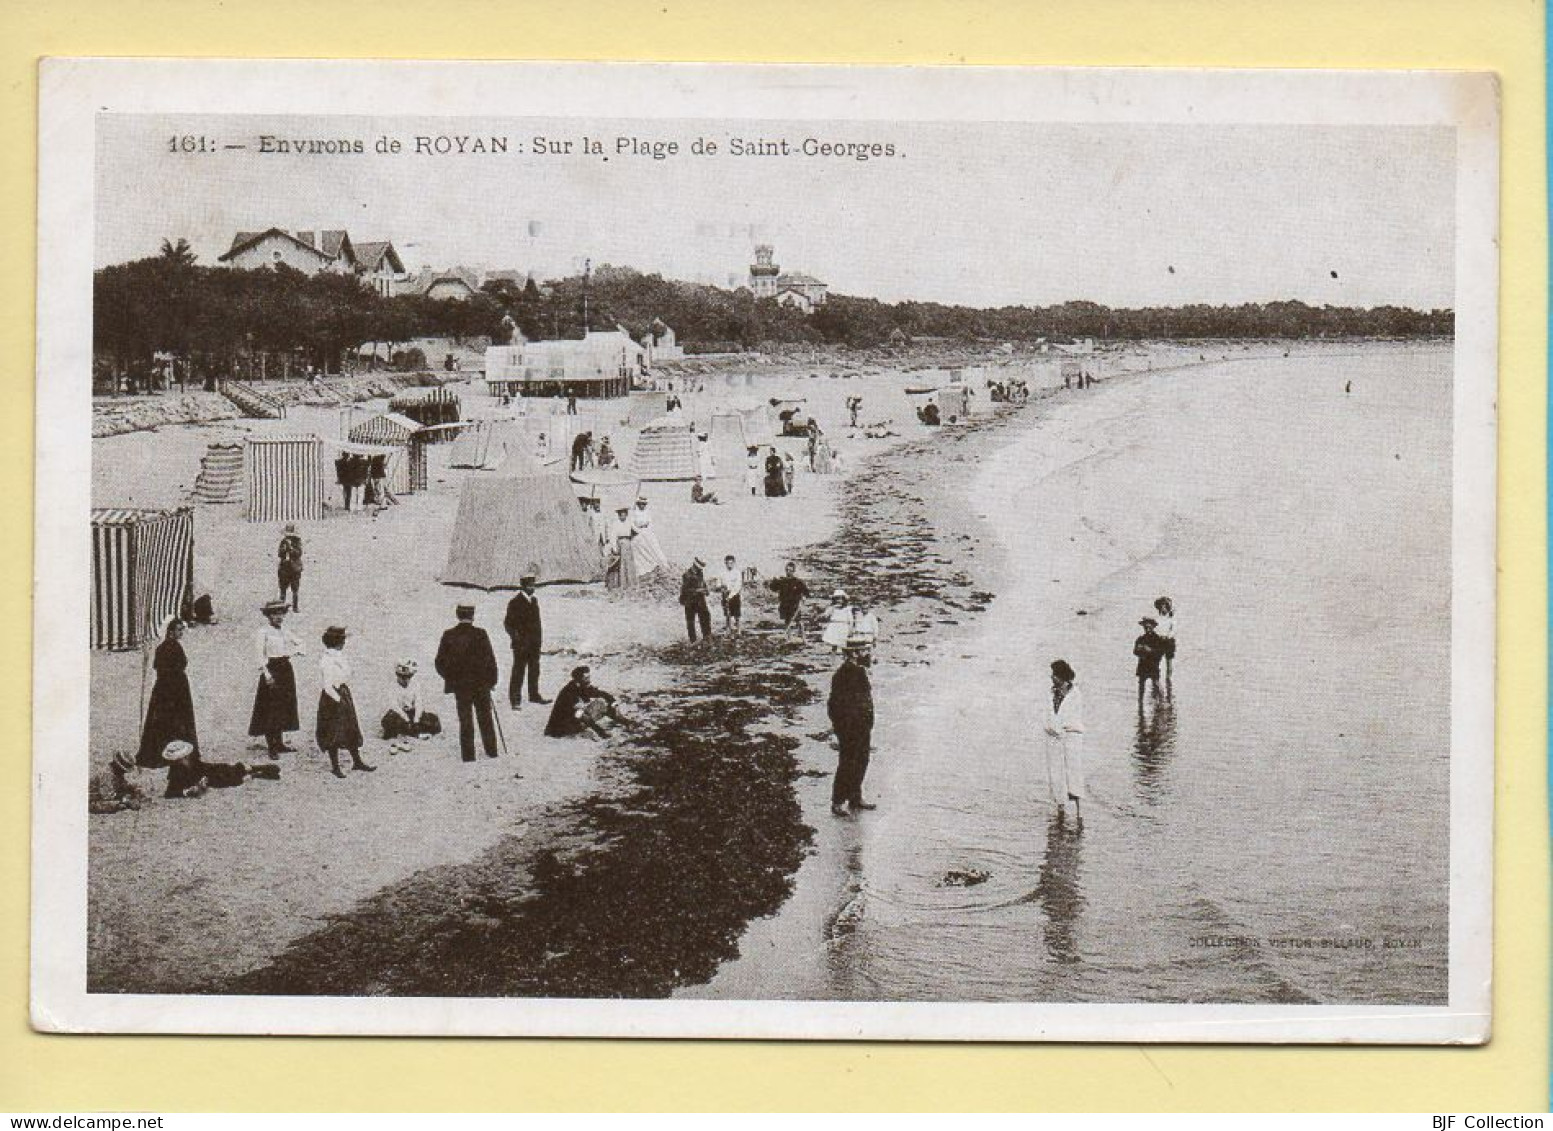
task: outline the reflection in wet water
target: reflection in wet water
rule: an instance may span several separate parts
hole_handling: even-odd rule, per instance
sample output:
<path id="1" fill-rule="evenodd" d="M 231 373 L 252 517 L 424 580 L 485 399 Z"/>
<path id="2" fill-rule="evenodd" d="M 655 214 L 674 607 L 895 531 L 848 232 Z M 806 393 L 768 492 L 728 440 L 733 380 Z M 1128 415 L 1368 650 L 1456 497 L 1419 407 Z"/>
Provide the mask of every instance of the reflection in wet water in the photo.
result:
<path id="1" fill-rule="evenodd" d="M 1075 821 L 1065 821 L 1060 811 L 1048 824 L 1045 856 L 1039 874 L 1039 882 L 1032 896 L 1039 900 L 1043 918 L 1043 940 L 1048 955 L 1058 963 L 1076 963 L 1081 961 L 1076 931 L 1085 902 L 1079 882 L 1080 848 L 1082 841 L 1082 824 Z"/>
<path id="2" fill-rule="evenodd" d="M 1176 736 L 1174 701 L 1166 699 L 1157 699 L 1147 705 L 1140 705 L 1133 748 L 1135 774 L 1140 799 L 1151 806 L 1168 799 L 1168 769 L 1174 753 Z"/>

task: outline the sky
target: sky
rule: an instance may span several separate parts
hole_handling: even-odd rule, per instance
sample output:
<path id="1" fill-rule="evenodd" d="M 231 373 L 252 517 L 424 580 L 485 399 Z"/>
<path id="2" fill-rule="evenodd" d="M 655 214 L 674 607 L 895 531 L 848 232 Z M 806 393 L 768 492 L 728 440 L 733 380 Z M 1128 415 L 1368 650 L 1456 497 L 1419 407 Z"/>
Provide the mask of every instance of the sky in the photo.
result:
<path id="1" fill-rule="evenodd" d="M 816 275 L 841 294 L 990 306 L 1086 300 L 1117 306 L 1220 304 L 1295 299 L 1319 305 L 1454 307 L 1455 147 L 1453 130 L 1444 127 L 678 121 L 101 115 L 97 121 L 96 262 L 102 265 L 155 254 L 163 238 L 187 238 L 204 263 L 214 263 L 238 230 L 346 229 L 355 241 L 392 239 L 408 267 L 464 265 L 530 271 L 544 279 L 607 263 L 725 286 L 744 284 L 755 243 L 771 243 L 782 270 Z M 360 142 L 362 154 L 260 152 L 265 138 Z M 803 142 L 895 147 L 893 157 L 802 153 Z M 788 142 L 787 156 L 734 154 L 734 141 Z M 456 153 L 458 139 L 506 138 L 506 153 Z M 416 153 L 416 139 L 441 137 L 453 153 Z M 655 161 L 648 146 L 673 142 L 680 151 Z M 181 152 L 182 138 L 205 139 L 206 151 Z M 715 155 L 690 151 L 697 138 L 716 144 Z M 602 143 L 602 155 L 582 153 L 584 136 Z"/>

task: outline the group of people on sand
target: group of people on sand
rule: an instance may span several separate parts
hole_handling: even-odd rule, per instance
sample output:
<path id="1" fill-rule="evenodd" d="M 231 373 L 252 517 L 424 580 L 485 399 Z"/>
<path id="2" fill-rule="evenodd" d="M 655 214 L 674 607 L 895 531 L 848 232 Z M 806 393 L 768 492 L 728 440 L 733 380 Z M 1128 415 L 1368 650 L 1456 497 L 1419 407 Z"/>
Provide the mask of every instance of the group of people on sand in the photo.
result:
<path id="1" fill-rule="evenodd" d="M 597 528 L 600 550 L 604 562 L 606 586 L 610 589 L 621 590 L 630 589 L 644 579 L 670 568 L 669 560 L 653 527 L 653 516 L 647 499 L 639 496 L 634 503 L 617 506 L 613 522 L 600 522 Z"/>
<path id="2" fill-rule="evenodd" d="M 165 797 L 194 799 L 212 788 L 232 788 L 254 779 L 279 780 L 281 754 L 297 751 L 287 738 L 301 728 L 295 661 L 307 652 L 285 623 L 292 606 L 276 599 L 261 608 L 266 623 L 255 635 L 256 686 L 247 734 L 264 740 L 267 763 L 207 761 L 200 747 L 181 619 L 169 618 L 153 659 L 155 678 L 135 757 L 119 751 L 90 781 L 89 810 L 105 814 L 139 807 L 150 794 L 141 771 L 166 769 Z M 542 628 L 534 575 L 527 574 L 504 619 L 513 657 L 509 697 L 513 710 L 520 709 L 525 685 L 531 702 L 552 706 L 544 729 L 546 736 L 605 735 L 612 725 L 624 722 L 614 696 L 593 684 L 588 666 L 578 666 L 553 702 L 539 693 Z M 505 738 L 490 701 L 500 673 L 487 633 L 474 625 L 474 605 L 456 607 L 457 623 L 441 636 L 434 666 L 456 708 L 461 760 L 474 762 L 477 730 L 486 756 L 495 758 Z M 345 652 L 349 633 L 343 626 L 328 626 L 320 636 L 319 693 L 314 734 L 318 749 L 328 756 L 331 775 L 344 779 L 347 771 L 373 773 L 378 769 L 363 758 L 365 740 L 357 709 L 352 666 Z M 394 664 L 394 684 L 378 730 L 391 756 L 403 753 L 443 733 L 440 717 L 422 706 L 417 661 L 407 657 Z"/>
<path id="3" fill-rule="evenodd" d="M 1076 672 L 1064 658 L 1051 662 L 1050 710 L 1046 714 L 1044 730 L 1048 738 L 1045 754 L 1045 783 L 1047 798 L 1057 807 L 1059 819 L 1065 818 L 1067 804 L 1072 803 L 1080 828 L 1082 824 L 1081 801 L 1086 794 L 1083 741 L 1085 731 L 1082 695 L 1078 688 Z M 1141 718 L 1146 690 L 1151 688 L 1154 699 L 1170 698 L 1176 642 L 1175 608 L 1172 598 L 1163 595 L 1154 602 L 1155 616 L 1143 616 L 1138 623 L 1143 630 L 1133 644 L 1138 692 L 1138 707 Z M 1161 667 L 1164 671 L 1164 691 L 1160 686 Z"/>

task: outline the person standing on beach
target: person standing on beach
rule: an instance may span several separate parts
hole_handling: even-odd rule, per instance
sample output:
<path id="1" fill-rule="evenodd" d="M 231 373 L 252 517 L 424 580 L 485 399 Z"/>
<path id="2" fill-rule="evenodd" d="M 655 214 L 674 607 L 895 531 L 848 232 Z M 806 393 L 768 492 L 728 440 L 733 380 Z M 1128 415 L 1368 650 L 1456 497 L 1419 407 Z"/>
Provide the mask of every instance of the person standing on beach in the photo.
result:
<path id="1" fill-rule="evenodd" d="M 1078 820 L 1082 826 L 1081 799 L 1086 791 L 1082 761 L 1084 727 L 1082 711 L 1082 697 L 1075 685 L 1076 677 L 1074 670 L 1065 660 L 1059 659 L 1051 664 L 1051 706 L 1044 729 L 1048 739 L 1046 746 L 1046 781 L 1048 797 L 1057 808 L 1059 820 L 1063 819 L 1067 802 L 1072 800 Z"/>
<path id="2" fill-rule="evenodd" d="M 350 688 L 351 670 L 344 653 L 347 633 L 344 627 L 330 626 L 322 635 L 323 653 L 320 659 L 321 688 L 317 714 L 316 737 L 319 747 L 329 755 L 332 775 L 342 779 L 346 776 L 340 767 L 339 754 L 342 749 L 350 754 L 353 769 L 364 772 L 374 772 L 375 768 L 362 759 L 360 751 L 364 741 Z"/>
<path id="3" fill-rule="evenodd" d="M 737 633 L 741 631 L 742 605 L 743 571 L 737 567 L 735 555 L 726 555 L 724 568 L 718 577 L 718 587 L 720 591 L 722 609 L 725 620 L 725 632 Z"/>
<path id="4" fill-rule="evenodd" d="M 303 570 L 303 544 L 294 524 L 286 524 L 278 549 L 278 560 L 277 571 L 280 602 L 287 602 L 288 591 L 290 595 L 290 607 L 293 612 L 299 611 L 299 588 Z"/>
<path id="5" fill-rule="evenodd" d="M 803 620 L 801 613 L 802 601 L 810 594 L 806 583 L 797 577 L 797 567 L 795 562 L 790 561 L 786 563 L 784 576 L 767 581 L 767 587 L 777 594 L 779 616 L 784 627 L 802 634 Z"/>
<path id="6" fill-rule="evenodd" d="M 1153 603 L 1158 616 L 1156 631 L 1162 642 L 1162 654 L 1164 662 L 1165 691 L 1167 699 L 1172 692 L 1173 660 L 1176 650 L 1175 612 L 1172 599 L 1167 596 L 1162 596 Z"/>
<path id="7" fill-rule="evenodd" d="M 504 627 L 510 639 L 513 659 L 509 689 L 509 700 L 513 711 L 521 708 L 523 683 L 526 675 L 530 702 L 537 704 L 550 703 L 539 691 L 539 675 L 542 638 L 542 618 L 535 591 L 536 577 L 533 572 L 525 572 L 520 579 L 521 589 L 508 605 L 504 622 Z"/>
<path id="8" fill-rule="evenodd" d="M 613 556 L 606 570 L 606 584 L 609 589 L 626 590 L 634 587 L 639 579 L 636 566 L 636 556 L 633 544 L 637 532 L 631 521 L 628 505 L 616 508 L 616 518 L 608 533 L 607 544 L 613 546 Z"/>
<path id="9" fill-rule="evenodd" d="M 187 675 L 187 656 L 181 644 L 184 623 L 177 618 L 170 618 L 166 624 L 162 641 L 155 650 L 153 665 L 156 675 L 145 717 L 136 762 L 140 767 L 153 768 L 163 765 L 161 752 L 171 740 L 186 740 L 197 750 L 198 742 L 192 693 Z"/>
<path id="10" fill-rule="evenodd" d="M 260 672 L 248 730 L 250 736 L 264 736 L 270 758 L 278 759 L 281 752 L 290 752 L 295 749 L 285 744 L 284 734 L 300 729 L 293 658 L 305 654 L 296 638 L 282 628 L 289 607 L 281 600 L 264 605 L 262 611 L 269 623 L 256 634 L 256 653 Z"/>
<path id="11" fill-rule="evenodd" d="M 704 573 L 705 561 L 698 555 L 683 575 L 679 600 L 684 609 L 686 628 L 691 643 L 696 643 L 698 625 L 702 637 L 710 641 L 712 633 L 708 597 L 708 586 Z"/>
<path id="12" fill-rule="evenodd" d="M 1142 635 L 1136 638 L 1133 653 L 1137 658 L 1136 673 L 1138 684 L 1138 708 L 1142 712 L 1145 684 L 1152 684 L 1154 698 L 1160 698 L 1159 678 L 1161 661 L 1164 654 L 1164 641 L 1154 632 L 1158 622 L 1153 617 L 1145 617 L 1138 622 L 1144 630 Z"/>
<path id="13" fill-rule="evenodd" d="M 853 624 L 853 615 L 845 590 L 837 589 L 832 594 L 832 604 L 827 613 L 827 622 L 822 634 L 822 642 L 830 647 L 833 652 L 838 652 L 845 648 L 850 638 Z"/>
<path id="14" fill-rule="evenodd" d="M 648 508 L 648 499 L 640 496 L 636 501 L 636 509 L 631 515 L 631 523 L 636 533 L 633 545 L 636 556 L 636 568 L 639 577 L 646 577 L 661 569 L 669 568 L 669 561 L 653 528 L 653 520 Z"/>
<path id="15" fill-rule="evenodd" d="M 485 756 L 491 758 L 497 757 L 495 723 L 490 694 L 500 679 L 494 653 L 487 633 L 474 625 L 475 607 L 463 604 L 456 607 L 457 624 L 442 634 L 435 662 L 435 670 L 444 679 L 445 691 L 454 696 L 459 721 L 461 758 L 466 763 L 475 761 L 474 731 L 477 718 Z"/>
<path id="16" fill-rule="evenodd" d="M 871 733 L 874 721 L 874 709 L 870 682 L 866 668 L 866 658 L 860 649 L 847 648 L 841 665 L 834 674 L 827 706 L 828 715 L 837 738 L 839 753 L 838 764 L 833 779 L 831 810 L 834 815 L 845 816 L 849 811 L 872 810 L 878 806 L 863 800 L 862 787 L 870 759 Z"/>

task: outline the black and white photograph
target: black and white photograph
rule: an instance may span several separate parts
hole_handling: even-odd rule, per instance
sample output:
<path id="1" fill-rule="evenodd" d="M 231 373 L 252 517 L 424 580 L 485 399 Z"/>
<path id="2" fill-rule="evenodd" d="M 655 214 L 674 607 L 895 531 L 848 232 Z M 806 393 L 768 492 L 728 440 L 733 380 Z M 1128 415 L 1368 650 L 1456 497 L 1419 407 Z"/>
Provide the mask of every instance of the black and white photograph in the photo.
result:
<path id="1" fill-rule="evenodd" d="M 33 1023 L 43 1029 L 107 1031 L 1477 1043 L 1488 1039 L 1493 757 L 1498 92 L 1492 76 L 1438 73 L 59 60 L 44 65 L 40 178 Z"/>

